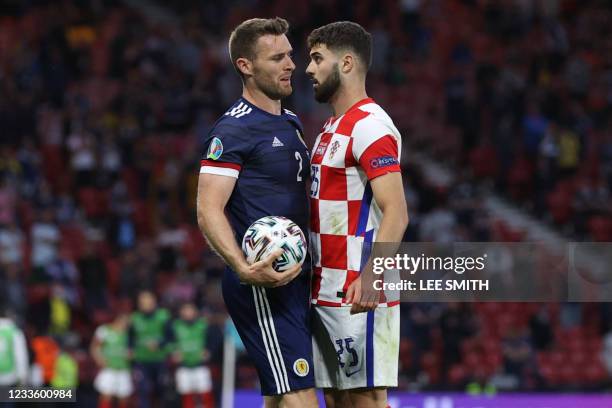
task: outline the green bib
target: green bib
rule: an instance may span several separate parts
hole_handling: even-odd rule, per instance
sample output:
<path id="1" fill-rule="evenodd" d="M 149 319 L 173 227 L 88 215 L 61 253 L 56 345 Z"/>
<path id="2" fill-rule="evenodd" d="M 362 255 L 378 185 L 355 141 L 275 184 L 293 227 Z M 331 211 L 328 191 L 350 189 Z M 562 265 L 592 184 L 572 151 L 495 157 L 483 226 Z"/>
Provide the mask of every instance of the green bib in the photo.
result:
<path id="1" fill-rule="evenodd" d="M 203 352 L 205 348 L 205 344 L 207 329 L 207 322 L 203 319 L 198 319 L 191 324 L 178 318 L 173 325 L 175 340 L 175 346 L 177 351 L 181 353 L 182 357 L 181 365 L 192 367 L 203 364 Z"/>
<path id="2" fill-rule="evenodd" d="M 132 326 L 134 330 L 135 339 L 134 346 L 134 360 L 140 362 L 160 362 L 164 360 L 166 355 L 166 350 L 161 348 L 164 337 L 164 332 L 166 325 L 170 318 L 169 312 L 164 309 L 158 309 L 150 315 L 146 315 L 140 312 L 135 312 L 132 316 Z M 147 346 L 153 342 L 157 344 L 157 350 L 152 350 Z"/>
<path id="3" fill-rule="evenodd" d="M 15 371 L 14 341 L 14 337 L 16 333 L 15 327 L 11 325 L 7 325 L 0 328 L 0 374 L 6 374 L 11 373 Z"/>
<path id="4" fill-rule="evenodd" d="M 52 387 L 59 389 L 77 388 L 78 382 L 78 366 L 76 361 L 68 353 L 61 353 L 57 358 L 54 368 L 54 375 L 50 382 Z"/>
<path id="5" fill-rule="evenodd" d="M 105 325 L 103 328 L 103 335 L 101 347 L 101 351 L 108 368 L 120 370 L 129 368 L 128 353 L 128 339 L 126 331 L 120 331 L 113 329 L 110 325 Z"/>

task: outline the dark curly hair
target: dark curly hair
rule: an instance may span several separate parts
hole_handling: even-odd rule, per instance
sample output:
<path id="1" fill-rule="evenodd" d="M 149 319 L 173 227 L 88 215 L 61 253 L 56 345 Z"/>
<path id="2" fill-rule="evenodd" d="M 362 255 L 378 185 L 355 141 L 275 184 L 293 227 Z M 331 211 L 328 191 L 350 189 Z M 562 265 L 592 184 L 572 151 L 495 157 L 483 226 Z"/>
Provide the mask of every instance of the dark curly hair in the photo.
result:
<path id="1" fill-rule="evenodd" d="M 317 45 L 324 45 L 332 51 L 349 50 L 355 53 L 365 66 L 366 72 L 371 65 L 372 55 L 372 37 L 362 26 L 356 23 L 348 21 L 341 21 L 328 24 L 318 28 L 312 31 L 307 40 L 308 49 L 310 49 Z"/>

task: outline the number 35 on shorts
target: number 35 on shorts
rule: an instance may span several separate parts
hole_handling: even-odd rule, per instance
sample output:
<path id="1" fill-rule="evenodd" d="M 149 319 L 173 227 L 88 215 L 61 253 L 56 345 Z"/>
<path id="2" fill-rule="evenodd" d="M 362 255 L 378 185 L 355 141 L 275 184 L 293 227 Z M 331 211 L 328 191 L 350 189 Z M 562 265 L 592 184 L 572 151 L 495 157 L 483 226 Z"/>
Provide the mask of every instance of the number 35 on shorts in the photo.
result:
<path id="1" fill-rule="evenodd" d="M 351 345 L 354 341 L 353 337 L 349 337 L 342 339 L 335 339 L 336 351 L 340 368 L 345 368 L 345 366 L 352 367 L 356 367 L 359 363 L 359 358 L 357 352 Z"/>

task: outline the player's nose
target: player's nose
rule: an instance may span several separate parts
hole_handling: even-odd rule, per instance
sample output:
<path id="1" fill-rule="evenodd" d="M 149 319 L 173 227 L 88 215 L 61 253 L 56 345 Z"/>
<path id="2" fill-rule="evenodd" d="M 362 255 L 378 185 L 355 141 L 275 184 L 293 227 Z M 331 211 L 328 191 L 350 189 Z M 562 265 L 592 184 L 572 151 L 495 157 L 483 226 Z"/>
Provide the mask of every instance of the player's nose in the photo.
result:
<path id="1" fill-rule="evenodd" d="M 294 71 L 296 67 L 295 63 L 294 63 L 292 58 L 290 57 L 288 57 L 288 63 L 286 67 L 286 70 Z"/>
<path id="2" fill-rule="evenodd" d="M 311 61 L 306 68 L 305 73 L 310 77 L 314 77 L 314 70 L 312 68 L 313 64 L 312 61 Z"/>

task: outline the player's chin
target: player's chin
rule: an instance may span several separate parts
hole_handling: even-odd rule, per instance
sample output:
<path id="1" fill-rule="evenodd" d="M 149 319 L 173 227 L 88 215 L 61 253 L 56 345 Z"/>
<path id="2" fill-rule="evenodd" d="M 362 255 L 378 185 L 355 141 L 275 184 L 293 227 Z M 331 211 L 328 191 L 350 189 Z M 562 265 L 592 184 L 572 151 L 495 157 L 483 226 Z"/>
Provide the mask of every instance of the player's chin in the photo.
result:
<path id="1" fill-rule="evenodd" d="M 279 89 L 279 93 L 284 97 L 291 95 L 291 93 L 294 91 L 290 82 L 285 83 L 282 80 Z"/>

